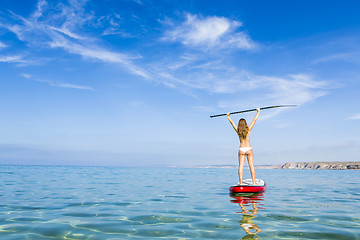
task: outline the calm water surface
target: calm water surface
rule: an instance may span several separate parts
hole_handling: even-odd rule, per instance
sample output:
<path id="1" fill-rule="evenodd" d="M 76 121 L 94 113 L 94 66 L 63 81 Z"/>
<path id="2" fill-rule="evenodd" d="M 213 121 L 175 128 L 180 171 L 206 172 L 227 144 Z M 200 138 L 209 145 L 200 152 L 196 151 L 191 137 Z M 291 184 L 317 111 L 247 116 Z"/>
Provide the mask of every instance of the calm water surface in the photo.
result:
<path id="1" fill-rule="evenodd" d="M 267 191 L 261 195 L 236 197 L 229 196 L 227 188 L 237 182 L 237 169 L 143 168 L 92 167 L 29 166 L 0 166 L 0 239 L 153 239 L 157 238 L 172 239 L 352 239 L 360 239 L 360 171 L 312 170 L 257 170 L 257 177 L 266 181 L 268 186 Z"/>

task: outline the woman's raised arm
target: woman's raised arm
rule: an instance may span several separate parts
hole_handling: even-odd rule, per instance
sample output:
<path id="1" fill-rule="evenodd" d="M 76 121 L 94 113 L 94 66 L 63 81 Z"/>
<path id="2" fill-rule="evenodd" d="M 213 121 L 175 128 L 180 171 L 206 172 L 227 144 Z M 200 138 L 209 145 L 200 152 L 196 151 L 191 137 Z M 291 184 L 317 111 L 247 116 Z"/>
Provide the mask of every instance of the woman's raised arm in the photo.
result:
<path id="1" fill-rule="evenodd" d="M 236 132 L 238 132 L 238 128 L 237 127 L 234 123 L 230 117 L 230 113 L 227 113 L 227 117 L 229 121 L 233 127 Z"/>
<path id="2" fill-rule="evenodd" d="M 252 122 L 249 127 L 249 131 L 251 131 L 257 120 L 260 112 L 260 108 L 255 109 L 257 110 L 257 112 Z"/>

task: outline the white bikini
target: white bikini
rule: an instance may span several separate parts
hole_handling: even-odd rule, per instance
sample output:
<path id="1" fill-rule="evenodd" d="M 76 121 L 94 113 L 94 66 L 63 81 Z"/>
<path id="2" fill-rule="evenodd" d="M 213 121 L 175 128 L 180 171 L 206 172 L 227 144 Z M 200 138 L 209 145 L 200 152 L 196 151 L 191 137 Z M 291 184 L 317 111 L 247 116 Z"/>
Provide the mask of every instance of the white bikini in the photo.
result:
<path id="1" fill-rule="evenodd" d="M 253 148 L 251 147 L 240 147 L 239 150 L 243 152 L 244 153 L 245 153 Z"/>

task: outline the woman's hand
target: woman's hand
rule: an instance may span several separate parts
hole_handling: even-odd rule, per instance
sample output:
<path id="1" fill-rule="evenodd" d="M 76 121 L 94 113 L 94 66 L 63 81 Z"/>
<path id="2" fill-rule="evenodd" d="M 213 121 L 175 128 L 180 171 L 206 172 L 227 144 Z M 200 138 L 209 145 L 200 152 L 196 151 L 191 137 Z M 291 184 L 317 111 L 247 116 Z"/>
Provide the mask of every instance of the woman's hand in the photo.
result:
<path id="1" fill-rule="evenodd" d="M 230 113 L 229 113 L 226 114 L 228 118 L 230 115 Z"/>
<path id="2" fill-rule="evenodd" d="M 260 108 L 255 109 L 258 111 L 256 112 L 260 112 Z"/>

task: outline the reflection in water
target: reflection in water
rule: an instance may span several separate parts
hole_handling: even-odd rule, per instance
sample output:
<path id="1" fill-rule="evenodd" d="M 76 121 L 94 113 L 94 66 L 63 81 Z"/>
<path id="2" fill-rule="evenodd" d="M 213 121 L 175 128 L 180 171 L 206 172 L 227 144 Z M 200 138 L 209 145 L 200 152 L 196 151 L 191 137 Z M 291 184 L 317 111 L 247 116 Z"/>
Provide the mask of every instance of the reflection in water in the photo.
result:
<path id="1" fill-rule="evenodd" d="M 262 206 L 261 202 L 263 201 L 263 193 L 259 193 L 257 194 L 230 194 L 231 197 L 234 198 L 231 202 L 236 203 L 238 203 L 241 208 L 242 212 L 236 212 L 242 214 L 242 219 L 238 222 L 242 223 L 240 225 L 246 233 L 246 234 L 248 234 L 241 239 L 260 239 L 260 238 L 257 234 L 261 232 L 261 230 L 258 225 L 254 224 L 253 221 L 256 217 L 255 215 L 258 213 L 259 209 L 262 209 L 258 205 Z"/>

